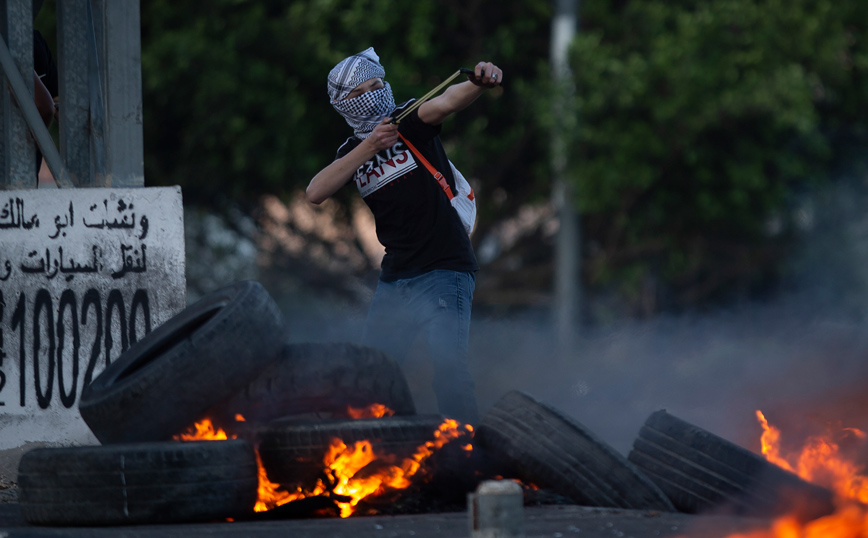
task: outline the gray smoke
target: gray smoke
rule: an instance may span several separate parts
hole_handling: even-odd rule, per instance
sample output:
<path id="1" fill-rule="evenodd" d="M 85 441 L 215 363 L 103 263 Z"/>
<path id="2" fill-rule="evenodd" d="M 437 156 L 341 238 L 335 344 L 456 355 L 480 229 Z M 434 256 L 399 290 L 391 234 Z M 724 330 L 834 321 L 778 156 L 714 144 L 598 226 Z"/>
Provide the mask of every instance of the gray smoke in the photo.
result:
<path id="1" fill-rule="evenodd" d="M 788 264 L 784 290 L 776 299 L 757 304 L 741 304 L 724 311 L 622 322 L 580 331 L 574 351 L 565 357 L 557 357 L 553 330 L 547 314 L 528 315 L 507 319 L 475 319 L 471 329 L 471 361 L 482 413 L 510 389 L 522 390 L 550 404 L 581 423 L 626 455 L 646 418 L 660 408 L 749 449 L 758 450 L 761 431 L 754 412 L 761 409 L 772 424 L 782 429 L 784 441 L 798 447 L 807 436 L 823 432 L 828 426 L 868 428 L 868 396 L 862 396 L 868 376 L 868 332 L 865 325 L 868 308 L 868 197 L 865 182 L 844 182 L 794 201 L 790 221 L 796 224 L 802 241 Z M 404 365 L 422 412 L 435 412 L 436 406 L 428 384 L 431 368 L 421 359 Z"/>
<path id="2" fill-rule="evenodd" d="M 539 312 L 495 319 L 476 314 L 471 328 L 471 367 L 482 414 L 510 389 L 523 390 L 574 418 L 624 454 L 628 453 L 644 420 L 660 408 L 747 448 L 758 451 L 761 431 L 754 413 L 759 409 L 783 431 L 785 441 L 797 443 L 830 425 L 868 429 L 868 396 L 863 396 L 868 374 L 868 333 L 865 329 L 868 305 L 868 188 L 864 180 L 837 183 L 833 188 L 806 194 L 793 201 L 791 212 L 770 222 L 769 233 L 780 233 L 783 221 L 794 224 L 802 242 L 787 266 L 784 292 L 764 303 L 741 304 L 724 311 L 612 323 L 579 331 L 573 351 L 563 358 L 556 355 L 555 337 L 548 313 Z M 286 315 L 291 341 L 359 341 L 367 305 L 328 297 L 301 283 L 282 283 L 270 278 L 262 280 Z M 403 365 L 421 413 L 436 413 L 436 403 L 430 387 L 431 370 L 420 345 L 418 355 Z M 210 244 L 198 258 L 213 268 L 216 249 Z"/>

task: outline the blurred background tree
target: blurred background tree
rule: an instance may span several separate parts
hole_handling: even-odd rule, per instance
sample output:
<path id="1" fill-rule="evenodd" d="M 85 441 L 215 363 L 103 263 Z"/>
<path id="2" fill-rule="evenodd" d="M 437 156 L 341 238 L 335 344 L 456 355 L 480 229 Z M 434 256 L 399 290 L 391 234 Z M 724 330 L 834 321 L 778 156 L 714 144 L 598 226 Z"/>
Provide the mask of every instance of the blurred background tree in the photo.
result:
<path id="1" fill-rule="evenodd" d="M 731 301 L 733 297 L 752 298 L 775 289 L 797 228 L 788 209 L 799 193 L 865 164 L 868 57 L 866 3 L 804 0 L 620 1 L 583 1 L 583 31 L 574 42 L 572 62 L 578 88 L 575 109 L 581 125 L 575 133 L 573 167 L 587 243 L 585 276 L 591 289 L 614 288 L 638 310 L 646 313 Z"/>
<path id="2" fill-rule="evenodd" d="M 591 321 L 721 305 L 777 293 L 793 268 L 791 251 L 811 225 L 798 206 L 809 192 L 849 175 L 865 178 L 868 133 L 868 2 L 855 0 L 586 0 L 580 3 L 580 28 L 570 54 L 576 86 L 570 169 L 582 218 L 585 309 Z M 551 294 L 552 235 L 541 229 L 510 245 L 508 253 L 488 246 L 492 230 L 509 219 L 521 222 L 529 205 L 546 206 L 551 186 L 548 149 L 551 115 L 548 59 L 551 0 L 402 2 L 398 0 L 212 0 L 208 2 L 142 1 L 142 54 L 146 175 L 148 185 L 182 185 L 186 204 L 225 213 L 229 207 L 249 214 L 265 194 L 289 200 L 329 161 L 350 130 L 328 103 L 325 80 L 333 64 L 348 55 L 374 45 L 399 101 L 422 94 L 459 68 L 487 58 L 499 63 L 506 75 L 505 89 L 492 91 L 443 126 L 444 145 L 480 195 L 480 225 L 473 239 L 486 265 L 482 274 L 503 292 L 521 284 Z M 53 45 L 55 3 L 48 0 L 36 23 Z M 344 204 L 357 196 L 349 187 L 339 194 Z"/>
<path id="3" fill-rule="evenodd" d="M 142 3 L 144 86 L 147 174 L 151 183 L 184 185 L 186 200 L 209 203 L 230 201 L 251 204 L 263 193 L 285 195 L 307 186 L 311 177 L 334 158 L 335 151 L 352 132 L 328 102 L 325 79 L 332 66 L 345 57 L 373 45 L 380 56 L 398 102 L 421 95 L 462 66 L 472 66 L 481 59 L 496 59 L 507 73 L 516 73 L 509 92 L 494 91 L 451 122 L 461 122 L 460 127 L 444 125 L 444 140 L 455 162 L 468 172 L 484 171 L 484 185 L 503 188 L 518 202 L 546 188 L 528 180 L 536 160 L 525 157 L 545 151 L 544 143 L 535 132 L 530 98 L 534 81 L 518 74 L 543 68 L 548 37 L 544 29 L 550 14 L 547 0 L 506 4 L 490 1 L 403 2 L 396 0 L 335 1 L 227 0 L 193 3 L 157 0 Z M 353 195 L 348 188 L 341 195 Z"/>

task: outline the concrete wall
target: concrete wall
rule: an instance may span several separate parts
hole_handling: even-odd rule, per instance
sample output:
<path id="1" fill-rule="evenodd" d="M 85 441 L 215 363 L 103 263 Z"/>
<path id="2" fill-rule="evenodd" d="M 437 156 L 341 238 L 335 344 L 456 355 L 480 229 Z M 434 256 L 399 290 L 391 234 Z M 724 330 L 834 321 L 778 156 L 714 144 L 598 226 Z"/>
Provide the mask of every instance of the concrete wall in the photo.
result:
<path id="1" fill-rule="evenodd" d="M 82 388 L 130 345 L 186 306 L 185 255 L 181 191 L 179 187 L 155 188 L 0 191 L 0 451 L 19 449 L 29 443 L 74 444 L 97 443 L 78 413 L 78 403 Z"/>

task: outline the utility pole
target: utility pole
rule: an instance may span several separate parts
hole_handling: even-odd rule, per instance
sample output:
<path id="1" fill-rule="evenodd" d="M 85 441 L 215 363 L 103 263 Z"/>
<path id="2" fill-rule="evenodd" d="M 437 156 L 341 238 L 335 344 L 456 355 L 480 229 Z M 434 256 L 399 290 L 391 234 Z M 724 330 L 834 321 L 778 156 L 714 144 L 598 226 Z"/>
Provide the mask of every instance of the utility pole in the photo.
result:
<path id="1" fill-rule="evenodd" d="M 7 90 L 8 84 L 4 69 L 0 69 L 0 190 L 9 189 L 27 189 L 36 188 L 36 144 L 29 134 L 29 129 L 23 109 L 19 107 L 11 92 Z M 13 67 L 25 75 L 20 77 L 19 89 L 23 89 L 24 96 L 18 96 L 31 101 L 34 89 L 33 74 L 33 22 L 31 0 L 5 0 L 0 3 L 0 34 L 13 61 Z"/>
<path id="2" fill-rule="evenodd" d="M 573 347 L 575 331 L 579 317 L 581 297 L 580 274 L 581 251 L 579 220 L 574 204 L 575 198 L 574 191 L 567 175 L 568 153 L 568 141 L 570 134 L 576 126 L 572 107 L 575 92 L 573 77 L 569 64 L 568 51 L 576 33 L 577 25 L 578 0 L 555 0 L 555 9 L 552 23 L 550 53 L 554 89 L 553 104 L 554 122 L 552 136 L 552 164 L 553 187 L 552 199 L 559 222 L 555 251 L 554 316 L 559 355 L 564 358 Z"/>

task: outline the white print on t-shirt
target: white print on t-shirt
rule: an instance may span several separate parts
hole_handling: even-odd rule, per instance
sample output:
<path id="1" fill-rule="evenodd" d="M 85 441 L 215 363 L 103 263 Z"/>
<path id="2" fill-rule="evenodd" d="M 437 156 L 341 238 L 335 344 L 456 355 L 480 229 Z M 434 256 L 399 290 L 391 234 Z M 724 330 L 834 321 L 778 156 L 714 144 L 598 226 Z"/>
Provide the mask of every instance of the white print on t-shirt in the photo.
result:
<path id="1" fill-rule="evenodd" d="M 398 148 L 403 145 L 399 142 L 392 147 L 386 150 L 386 159 L 379 154 L 357 170 L 354 180 L 362 197 L 367 196 L 401 176 L 417 168 L 417 164 L 410 151 Z"/>

